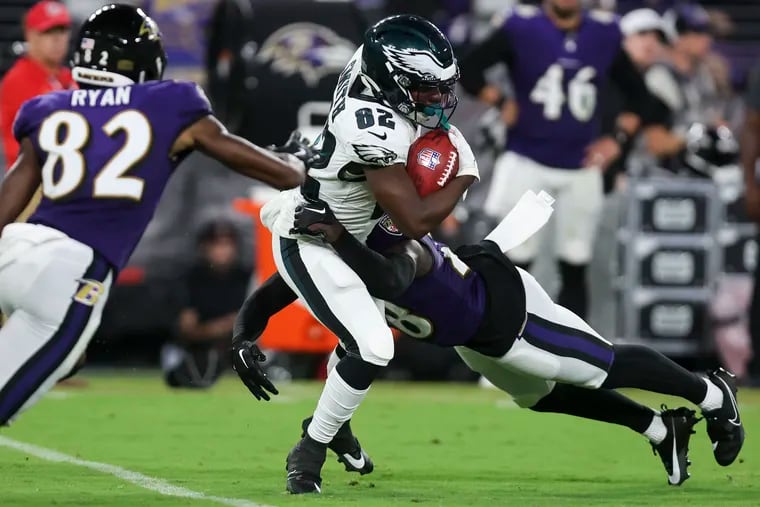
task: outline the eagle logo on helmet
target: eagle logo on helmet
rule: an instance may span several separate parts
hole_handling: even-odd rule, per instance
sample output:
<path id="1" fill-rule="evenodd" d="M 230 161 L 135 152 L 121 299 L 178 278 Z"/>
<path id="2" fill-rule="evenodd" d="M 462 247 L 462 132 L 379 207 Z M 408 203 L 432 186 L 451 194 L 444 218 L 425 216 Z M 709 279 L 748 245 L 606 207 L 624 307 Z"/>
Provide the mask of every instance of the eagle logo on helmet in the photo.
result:
<path id="1" fill-rule="evenodd" d="M 397 154 L 391 150 L 379 146 L 359 144 L 352 144 L 355 152 L 361 160 L 373 165 L 388 165 L 397 159 Z"/>
<path id="2" fill-rule="evenodd" d="M 408 48 L 399 49 L 391 46 L 383 46 L 382 50 L 391 65 L 409 74 L 415 74 L 425 81 L 434 81 L 448 79 L 454 75 L 454 71 L 451 72 L 451 76 L 445 76 L 447 69 L 432 53 L 418 49 Z M 451 66 L 455 69 L 456 65 Z"/>
<path id="3" fill-rule="evenodd" d="M 295 74 L 300 74 L 306 84 L 311 87 L 315 87 L 324 76 L 341 72 L 356 50 L 356 46 L 350 41 L 339 36 L 335 31 L 322 25 L 312 23 L 302 22 L 287 25 L 277 30 L 266 38 L 256 58 L 261 63 L 270 63 L 272 71 L 289 77 Z"/>

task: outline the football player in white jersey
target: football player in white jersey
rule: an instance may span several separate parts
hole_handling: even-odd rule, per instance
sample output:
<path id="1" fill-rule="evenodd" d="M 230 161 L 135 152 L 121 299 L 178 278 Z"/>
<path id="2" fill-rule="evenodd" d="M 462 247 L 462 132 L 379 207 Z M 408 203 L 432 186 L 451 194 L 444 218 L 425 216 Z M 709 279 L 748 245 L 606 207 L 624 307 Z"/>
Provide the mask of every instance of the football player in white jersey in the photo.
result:
<path id="1" fill-rule="evenodd" d="M 327 123 L 317 143 L 320 155 L 302 188 L 282 193 L 262 209 L 261 220 L 273 233 L 273 253 L 279 273 L 316 318 L 336 334 L 348 353 L 329 374 L 312 420 L 302 438 L 287 457 L 287 489 L 292 493 L 320 492 L 320 474 L 328 446 L 343 423 L 352 417 L 378 372 L 391 360 L 394 350 L 393 336 L 385 321 L 383 302 L 371 297 L 360 277 L 328 246 L 312 237 L 309 230 L 292 230 L 297 206 L 309 207 L 309 198 L 326 200 L 345 229 L 363 241 L 385 211 L 403 234 L 418 239 L 436 227 L 453 209 L 467 188 L 479 177 L 472 151 L 457 129 L 447 122 L 457 103 L 453 88 L 460 73 L 449 41 L 431 22 L 418 16 L 402 15 L 383 19 L 366 32 L 364 42 L 339 77 Z M 459 154 L 459 171 L 456 178 L 442 190 L 420 199 L 406 171 L 406 157 L 411 144 L 419 134 L 420 127 L 449 129 L 449 135 Z M 257 351 L 243 347 L 233 351 L 244 367 Z"/>

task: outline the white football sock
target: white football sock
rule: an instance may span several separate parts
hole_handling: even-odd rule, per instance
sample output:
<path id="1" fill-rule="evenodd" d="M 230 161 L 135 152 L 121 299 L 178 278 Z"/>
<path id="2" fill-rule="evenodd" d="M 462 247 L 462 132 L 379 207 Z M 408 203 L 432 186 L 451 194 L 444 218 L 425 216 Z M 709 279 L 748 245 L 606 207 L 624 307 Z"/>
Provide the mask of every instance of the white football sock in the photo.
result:
<path id="1" fill-rule="evenodd" d="M 703 412 L 707 412 L 721 408 L 723 405 L 723 391 L 708 378 L 703 378 L 707 386 L 707 390 L 705 398 L 699 405 Z"/>
<path id="2" fill-rule="evenodd" d="M 642 434 L 651 442 L 656 445 L 660 444 L 665 438 L 667 434 L 667 429 L 659 413 L 653 413 L 653 419 L 649 426 Z"/>
<path id="3" fill-rule="evenodd" d="M 357 390 L 348 385 L 342 378 L 337 370 L 333 369 L 328 375 L 322 394 L 319 400 L 312 420 L 307 430 L 308 436 L 317 441 L 328 445 L 344 422 L 350 419 L 366 395 L 369 389 Z"/>

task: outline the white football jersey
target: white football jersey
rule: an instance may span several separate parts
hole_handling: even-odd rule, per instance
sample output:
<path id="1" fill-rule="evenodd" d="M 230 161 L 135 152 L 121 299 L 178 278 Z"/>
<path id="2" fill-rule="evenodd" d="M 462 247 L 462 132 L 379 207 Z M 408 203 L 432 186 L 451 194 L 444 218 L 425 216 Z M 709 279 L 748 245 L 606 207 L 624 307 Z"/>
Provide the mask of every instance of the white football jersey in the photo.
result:
<path id="1" fill-rule="evenodd" d="M 366 182 L 364 171 L 406 162 L 409 147 L 418 136 L 418 128 L 404 116 L 372 97 L 358 78 L 361 66 L 361 46 L 346 66 L 339 77 L 325 129 L 316 142 L 322 155 L 321 160 L 312 166 L 308 174 L 319 182 L 319 197 L 328 203 L 337 218 L 352 235 L 364 241 L 382 214 L 377 209 L 377 203 Z M 297 205 L 303 202 L 300 188 L 283 192 L 263 208 L 261 217 L 263 224 L 279 236 L 292 237 L 288 232 L 293 225 L 293 213 Z"/>

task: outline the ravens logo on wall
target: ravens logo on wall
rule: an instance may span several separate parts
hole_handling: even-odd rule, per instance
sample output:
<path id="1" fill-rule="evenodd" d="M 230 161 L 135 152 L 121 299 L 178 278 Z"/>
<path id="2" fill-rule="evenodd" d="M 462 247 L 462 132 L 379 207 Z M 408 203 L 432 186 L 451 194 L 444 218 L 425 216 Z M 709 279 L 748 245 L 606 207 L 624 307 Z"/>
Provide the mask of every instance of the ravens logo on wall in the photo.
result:
<path id="1" fill-rule="evenodd" d="M 306 22 L 289 24 L 275 31 L 264 41 L 256 58 L 259 62 L 264 64 L 269 63 L 273 72 L 289 77 L 295 74 L 300 74 L 306 84 L 311 87 L 315 87 L 324 76 L 340 72 L 353 55 L 357 48 L 352 42 L 339 36 L 335 31 L 322 25 Z"/>

